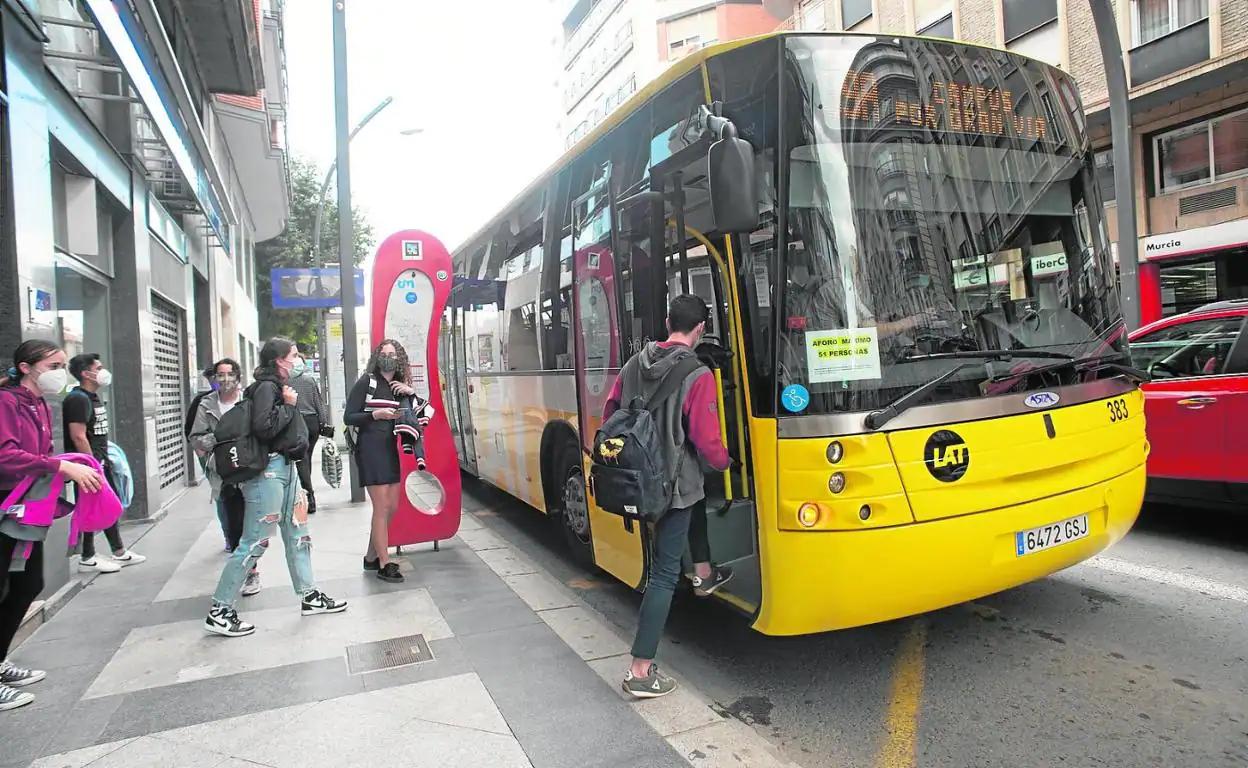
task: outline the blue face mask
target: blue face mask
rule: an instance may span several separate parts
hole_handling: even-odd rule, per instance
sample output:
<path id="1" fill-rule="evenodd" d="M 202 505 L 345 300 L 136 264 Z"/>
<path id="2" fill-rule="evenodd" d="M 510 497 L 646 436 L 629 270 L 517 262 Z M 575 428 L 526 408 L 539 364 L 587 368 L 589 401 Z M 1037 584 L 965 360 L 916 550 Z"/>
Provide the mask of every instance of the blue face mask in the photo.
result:
<path id="1" fill-rule="evenodd" d="M 294 362 L 291 371 L 291 377 L 298 377 L 302 375 L 306 372 L 307 368 L 305 361 L 299 359 Z"/>

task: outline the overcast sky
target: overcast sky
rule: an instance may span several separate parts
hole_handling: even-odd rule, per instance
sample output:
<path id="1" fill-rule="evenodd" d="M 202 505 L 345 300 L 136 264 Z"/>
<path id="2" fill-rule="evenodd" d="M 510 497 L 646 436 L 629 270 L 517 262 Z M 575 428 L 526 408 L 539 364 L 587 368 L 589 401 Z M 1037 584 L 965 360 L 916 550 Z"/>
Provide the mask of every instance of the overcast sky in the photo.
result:
<path id="1" fill-rule="evenodd" d="M 352 197 L 374 226 L 377 242 L 399 229 L 418 228 L 432 232 L 453 250 L 554 160 L 563 145 L 556 131 L 559 105 L 556 85 L 558 58 L 555 0 L 482 0 L 469 4 L 423 0 L 350 0 L 347 12 L 351 126 L 388 95 L 396 100 L 351 142 Z M 325 172 L 334 158 L 332 0 L 288 0 L 284 8 L 289 90 L 288 135 L 292 154 L 314 161 Z M 420 135 L 402 136 L 400 130 L 422 128 Z"/>

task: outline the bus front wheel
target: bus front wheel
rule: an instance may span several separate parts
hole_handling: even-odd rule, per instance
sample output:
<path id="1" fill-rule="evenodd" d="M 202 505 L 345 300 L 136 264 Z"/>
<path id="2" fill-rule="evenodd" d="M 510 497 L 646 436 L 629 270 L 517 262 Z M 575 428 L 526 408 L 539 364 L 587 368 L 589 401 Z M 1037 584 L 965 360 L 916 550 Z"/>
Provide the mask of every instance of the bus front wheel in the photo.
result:
<path id="1" fill-rule="evenodd" d="M 571 457 L 564 465 L 561 506 L 560 524 L 573 558 L 582 566 L 592 568 L 594 564 L 592 545 L 592 533 L 589 516 L 589 503 L 584 474 L 579 462 Z"/>

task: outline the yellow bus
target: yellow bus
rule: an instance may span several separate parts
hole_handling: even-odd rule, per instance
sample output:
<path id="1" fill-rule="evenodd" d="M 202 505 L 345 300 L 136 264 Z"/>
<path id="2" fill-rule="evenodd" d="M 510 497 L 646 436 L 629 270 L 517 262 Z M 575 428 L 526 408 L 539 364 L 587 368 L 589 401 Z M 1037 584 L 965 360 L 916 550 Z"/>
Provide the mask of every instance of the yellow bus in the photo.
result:
<path id="1" fill-rule="evenodd" d="M 618 369 L 646 341 L 663 339 L 667 298 L 690 291 L 706 298 L 713 314 L 699 354 L 715 368 L 724 438 L 739 467 L 706 477 L 713 560 L 732 566 L 736 576 L 716 595 L 766 634 L 789 635 L 847 628 L 929 611 L 1029 582 L 1091 557 L 1125 535 L 1138 515 L 1145 484 L 1146 442 L 1138 372 L 1130 368 L 1108 237 L 1078 90 L 1067 73 L 1013 53 L 938 39 L 848 34 L 778 33 L 709 47 L 682 59 L 621 106 L 454 253 L 456 288 L 441 331 L 443 377 L 463 469 L 549 515 L 564 531 L 575 556 L 638 589 L 646 583 L 647 530 L 598 509 L 586 484 L 587 452 Z"/>

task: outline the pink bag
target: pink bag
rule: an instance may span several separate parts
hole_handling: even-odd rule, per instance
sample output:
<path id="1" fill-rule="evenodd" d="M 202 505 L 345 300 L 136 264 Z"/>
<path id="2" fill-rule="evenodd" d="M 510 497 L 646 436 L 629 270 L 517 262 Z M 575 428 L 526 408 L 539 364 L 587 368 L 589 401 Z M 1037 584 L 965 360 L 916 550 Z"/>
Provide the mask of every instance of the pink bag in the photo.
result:
<path id="1" fill-rule="evenodd" d="M 73 548 L 85 532 L 101 532 L 120 520 L 123 508 L 116 494 L 107 482 L 103 482 L 99 491 L 90 494 L 79 489 L 76 502 L 72 505 L 61 496 L 66 481 L 64 475 L 57 474 L 26 477 L 0 504 L 0 512 L 5 517 L 27 526 L 50 527 L 55 520 L 72 513 L 68 543 Z M 68 453 L 51 457 L 57 460 L 81 464 L 95 470 L 103 476 L 103 468 L 95 458 L 86 454 Z"/>

